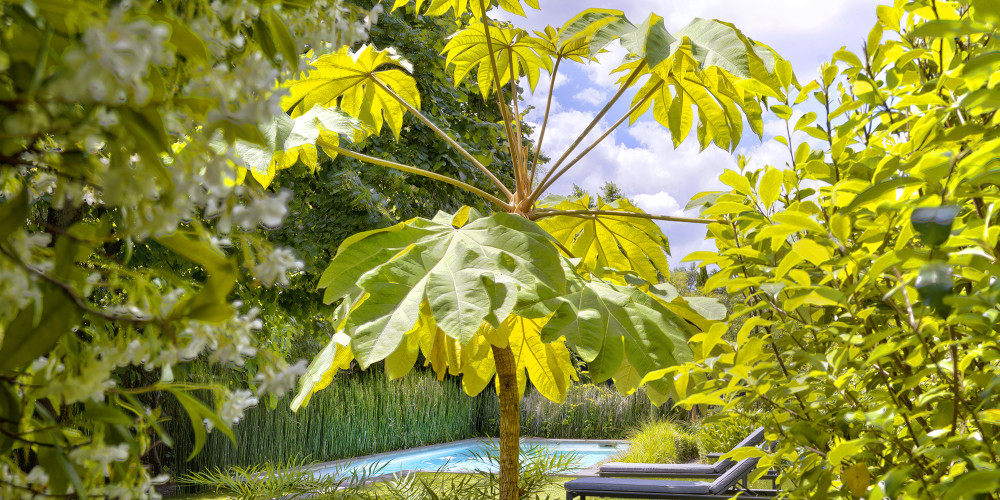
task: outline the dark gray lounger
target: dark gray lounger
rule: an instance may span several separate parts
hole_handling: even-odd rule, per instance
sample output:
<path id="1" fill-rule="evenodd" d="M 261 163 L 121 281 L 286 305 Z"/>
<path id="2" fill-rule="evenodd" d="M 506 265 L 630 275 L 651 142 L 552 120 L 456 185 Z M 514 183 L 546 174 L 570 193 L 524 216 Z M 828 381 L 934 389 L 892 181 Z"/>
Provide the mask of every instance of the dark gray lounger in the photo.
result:
<path id="1" fill-rule="evenodd" d="M 755 457 L 741 460 L 711 483 L 699 481 L 661 480 L 602 477 L 591 477 L 575 479 L 565 483 L 566 500 L 572 500 L 578 497 L 582 500 L 593 497 L 690 500 L 715 499 L 728 499 L 740 492 L 741 498 L 754 497 L 772 497 L 777 493 L 773 490 L 751 490 L 745 486 L 747 476 L 756 466 L 759 459 Z M 744 484 L 740 485 L 741 479 Z"/>
<path id="2" fill-rule="evenodd" d="M 714 478 L 728 470 L 735 463 L 729 459 L 721 459 L 712 464 L 650 464 L 619 462 L 612 462 L 602 465 L 598 472 L 600 476 L 621 477 L 648 477 L 652 476 L 665 477 Z M 733 448 L 735 449 L 745 447 L 756 446 L 763 442 L 765 433 L 763 427 L 759 427 L 751 433 L 742 441 Z"/>

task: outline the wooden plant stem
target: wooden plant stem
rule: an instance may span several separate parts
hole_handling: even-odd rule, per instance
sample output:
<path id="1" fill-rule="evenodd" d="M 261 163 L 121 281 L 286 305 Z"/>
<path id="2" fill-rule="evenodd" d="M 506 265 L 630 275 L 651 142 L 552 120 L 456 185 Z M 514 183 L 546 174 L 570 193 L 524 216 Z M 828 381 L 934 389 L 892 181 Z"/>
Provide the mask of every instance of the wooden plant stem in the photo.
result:
<path id="1" fill-rule="evenodd" d="M 509 347 L 500 348 L 492 345 L 496 367 L 500 417 L 500 429 L 499 500 L 516 500 L 519 495 L 518 487 L 519 467 L 518 461 L 520 449 L 519 444 L 520 431 L 519 414 L 519 395 L 517 382 L 515 361 L 512 352 Z"/>
<path id="2" fill-rule="evenodd" d="M 546 184 L 551 177 L 573 151 L 587 136 L 591 130 L 595 127 L 622 95 L 631 85 L 640 74 L 645 65 L 644 62 L 635 68 L 627 79 L 618 91 L 583 131 L 555 163 L 546 175 L 542 179 L 538 187 L 533 190 L 530 199 L 532 203 L 538 199 L 544 190 L 540 188 Z"/>
<path id="3" fill-rule="evenodd" d="M 540 209 L 532 212 L 528 218 L 535 220 L 546 217 L 559 216 L 577 216 L 581 217 L 601 215 L 630 217 L 677 222 L 704 224 L 710 224 L 720 221 L 712 219 L 681 217 L 651 214 L 622 211 L 600 210 L 552 210 Z"/>

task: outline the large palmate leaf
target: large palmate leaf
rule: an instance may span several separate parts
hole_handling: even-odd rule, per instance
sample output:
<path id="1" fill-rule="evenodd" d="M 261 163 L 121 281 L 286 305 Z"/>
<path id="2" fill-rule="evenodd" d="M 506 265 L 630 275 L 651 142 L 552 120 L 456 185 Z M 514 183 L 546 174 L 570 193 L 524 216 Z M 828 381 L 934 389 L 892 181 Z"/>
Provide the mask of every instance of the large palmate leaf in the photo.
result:
<path id="1" fill-rule="evenodd" d="M 277 171 L 289 168 L 299 161 L 311 169 L 315 169 L 318 157 L 316 146 L 325 144 L 338 145 L 340 135 L 352 136 L 363 131 L 358 121 L 337 110 L 318 105 L 294 119 L 285 114 L 279 114 L 262 132 L 267 141 L 265 145 L 256 144 L 241 140 L 236 141 L 235 150 L 255 179 L 265 187 L 269 185 Z M 331 157 L 336 156 L 336 151 L 326 151 Z"/>
<path id="2" fill-rule="evenodd" d="M 443 215 L 433 220 L 414 219 L 392 229 L 367 233 L 345 241 L 319 285 L 336 291 L 326 298 L 335 299 L 356 288 L 362 294 L 345 319 L 344 329 L 351 338 L 351 349 L 363 367 L 384 359 L 397 349 L 405 334 L 413 330 L 420 320 L 422 304 L 426 303 L 437 328 L 461 344 L 468 343 L 485 321 L 498 324 L 514 306 L 520 289 L 550 289 L 549 295 L 561 292 L 565 282 L 557 250 L 546 233 L 534 223 L 518 216 L 501 213 L 484 218 L 467 208 L 454 217 Z"/>
<path id="3" fill-rule="evenodd" d="M 540 342 L 550 342 L 561 337 L 588 365 L 589 374 L 596 383 L 613 377 L 619 387 L 627 392 L 644 382 L 649 383 L 664 396 L 672 390 L 671 385 L 658 380 L 664 370 L 695 359 L 687 340 L 700 331 L 661 302 L 665 297 L 655 298 L 638 287 L 618 284 L 595 277 L 591 272 L 586 280 L 572 269 L 578 261 L 564 260 L 570 279 L 567 284 L 567 294 L 539 301 L 521 310 L 524 315 L 542 314 L 551 316 L 540 330 Z M 686 308 L 682 301 L 677 301 L 677 308 Z"/>
<path id="4" fill-rule="evenodd" d="M 606 9 L 588 9 L 575 16 L 558 29 L 548 26 L 542 32 L 535 31 L 537 38 L 531 39 L 536 45 L 539 52 L 555 59 L 568 59 L 578 62 L 582 62 L 586 59 L 590 60 L 606 46 L 611 40 L 608 36 L 597 37 L 598 43 L 592 43 L 597 33 L 614 31 L 610 27 L 616 24 L 628 23 L 621 11 Z"/>
<path id="5" fill-rule="evenodd" d="M 391 49 L 379 51 L 368 44 L 355 51 L 344 47 L 335 53 L 324 55 L 311 62 L 313 68 L 304 77 L 293 82 L 290 87 L 290 94 L 282 100 L 282 106 L 293 118 L 303 115 L 317 105 L 331 108 L 336 107 L 362 123 L 376 134 L 380 133 L 383 124 L 387 123 L 398 140 L 406 108 L 392 93 L 419 110 L 420 99 L 415 80 L 408 72 L 412 70 L 411 66 Z"/>
<path id="6" fill-rule="evenodd" d="M 501 334 L 506 336 L 514 356 L 519 388 L 522 395 L 529 378 L 536 389 L 544 396 L 555 402 L 562 402 L 565 397 L 570 381 L 576 379 L 576 371 L 570 359 L 569 351 L 563 339 L 557 337 L 547 342 L 543 340 L 540 334 L 548 318 L 531 319 L 512 315 L 499 329 Z"/>
<path id="7" fill-rule="evenodd" d="M 589 44 L 588 38 L 583 37 L 573 38 L 566 41 L 560 40 L 559 32 L 551 26 L 547 26 L 543 31 L 536 31 L 535 36 L 529 40 L 535 47 L 535 49 L 538 53 L 557 60 L 562 59 L 567 59 L 583 63 L 584 59 L 591 60 Z"/>
<path id="8" fill-rule="evenodd" d="M 770 48 L 747 38 L 741 31 L 732 24 L 720 21 L 695 18 L 692 22 L 674 33 L 678 41 L 675 44 L 675 50 L 681 43 L 688 43 L 691 47 L 691 55 L 704 68 L 716 66 L 739 78 L 754 78 L 764 81 L 777 80 L 773 73 L 777 56 Z"/>
<path id="9" fill-rule="evenodd" d="M 506 85 L 510 80 L 526 76 L 531 90 L 535 88 L 542 68 L 550 69 L 551 60 L 540 57 L 537 51 L 537 44 L 524 30 L 493 26 L 489 26 L 489 39 L 491 46 L 487 44 L 486 24 L 477 22 L 451 36 L 443 51 L 446 55 L 446 64 L 453 64 L 455 86 L 459 85 L 472 70 L 477 69 L 476 77 L 483 97 L 487 98 L 494 85 L 494 76 L 498 77 L 500 85 Z M 490 61 L 491 57 L 496 66 L 496 75 Z"/>
<path id="10" fill-rule="evenodd" d="M 648 67 L 655 67 L 661 62 L 670 56 L 676 38 L 667 31 L 663 22 L 663 18 L 655 14 L 650 14 L 644 22 L 638 25 L 627 26 L 620 36 L 621 46 L 628 51 L 630 55 L 643 59 Z M 612 26 L 622 26 L 618 24 Z"/>
<path id="11" fill-rule="evenodd" d="M 771 49 L 748 39 L 734 25 L 712 20 L 697 19 L 672 35 L 662 33 L 660 25 L 648 21 L 641 26 L 615 24 L 615 34 L 633 55 L 616 71 L 631 75 L 636 72 L 650 75 L 633 99 L 634 110 L 629 121 L 634 122 L 652 107 L 655 119 L 670 130 L 676 147 L 686 138 L 697 118 L 699 142 L 703 148 L 712 143 L 729 150 L 736 148 L 742 133 L 744 115 L 755 133 L 762 135 L 761 108 L 757 101 L 758 95 L 779 96 L 780 86 L 774 73 L 776 57 Z"/>
<path id="12" fill-rule="evenodd" d="M 699 143 L 703 148 L 713 142 L 721 148 L 732 150 L 737 146 L 742 135 L 744 115 L 755 134 L 762 135 L 761 109 L 755 92 L 740 85 L 741 80 L 715 65 L 701 70 L 701 64 L 692 56 L 693 47 L 684 41 L 668 62 L 660 65 L 650 72 L 650 76 L 634 97 L 632 106 L 637 106 L 630 118 L 633 123 L 652 106 L 654 119 L 670 130 L 675 147 L 686 138 L 697 118 Z M 635 67 L 633 63 L 625 67 Z"/>
<path id="13" fill-rule="evenodd" d="M 455 17 L 460 17 L 467 13 L 471 13 L 475 19 L 481 19 L 484 15 L 483 6 L 489 9 L 491 1 L 485 0 L 481 4 L 479 0 L 415 0 L 415 9 L 419 12 L 423 5 L 429 5 L 423 15 L 439 16 L 453 9 Z M 520 0 L 499 0 L 498 4 L 501 9 L 522 16 L 526 15 Z M 394 0 L 392 11 L 410 4 L 412 0 Z M 535 9 L 539 9 L 538 0 L 524 0 L 525 4 Z"/>
<path id="14" fill-rule="evenodd" d="M 607 215 L 559 215 L 540 219 L 538 224 L 570 251 L 573 257 L 579 258 L 591 269 L 613 268 L 622 271 L 633 271 L 646 281 L 657 282 L 657 275 L 668 276 L 670 271 L 665 255 L 670 252 L 667 240 L 658 226 L 650 220 L 636 217 Z M 588 210 L 589 196 L 578 199 L 551 197 L 539 203 L 538 207 L 565 211 Z M 623 198 L 609 204 L 599 200 L 597 210 L 622 211 L 639 213 L 643 211 Z"/>

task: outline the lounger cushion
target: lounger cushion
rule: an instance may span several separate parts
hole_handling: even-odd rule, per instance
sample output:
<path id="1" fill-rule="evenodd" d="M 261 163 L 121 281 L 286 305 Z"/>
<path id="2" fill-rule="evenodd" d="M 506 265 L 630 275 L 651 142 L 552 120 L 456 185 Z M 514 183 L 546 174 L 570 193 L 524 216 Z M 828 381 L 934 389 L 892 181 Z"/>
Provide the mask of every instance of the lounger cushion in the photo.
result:
<path id="1" fill-rule="evenodd" d="M 611 462 L 600 466 L 600 474 L 641 475 L 659 475 L 663 476 L 678 475 L 709 475 L 722 471 L 717 471 L 714 465 L 706 464 L 652 464 L 620 462 Z"/>
<path id="2" fill-rule="evenodd" d="M 676 494 L 708 494 L 710 490 L 710 483 L 698 481 L 681 481 L 596 477 L 586 477 L 568 481 L 564 486 L 568 490 L 586 495 L 596 495 L 602 493 L 618 493 L 631 494 L 635 493 Z"/>

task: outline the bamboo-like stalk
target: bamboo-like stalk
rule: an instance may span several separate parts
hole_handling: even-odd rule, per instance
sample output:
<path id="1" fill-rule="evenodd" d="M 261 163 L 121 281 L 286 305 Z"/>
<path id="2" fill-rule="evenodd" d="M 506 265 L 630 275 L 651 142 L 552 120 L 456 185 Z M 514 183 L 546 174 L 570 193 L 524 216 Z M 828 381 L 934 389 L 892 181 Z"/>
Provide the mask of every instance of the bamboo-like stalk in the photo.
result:
<path id="1" fill-rule="evenodd" d="M 488 193 L 476 187 L 444 175 L 415 167 L 374 157 L 336 146 L 331 146 L 330 148 L 341 154 L 366 162 L 430 178 L 456 186 L 478 195 L 489 201 L 494 203 L 506 210 L 510 209 L 511 205 Z"/>
<path id="2" fill-rule="evenodd" d="M 509 199 L 513 197 L 511 192 L 494 174 L 463 147 L 416 109 L 390 88 L 373 77 L 372 81 L 383 90 L 399 102 L 406 109 L 446 142 L 488 177 Z"/>

